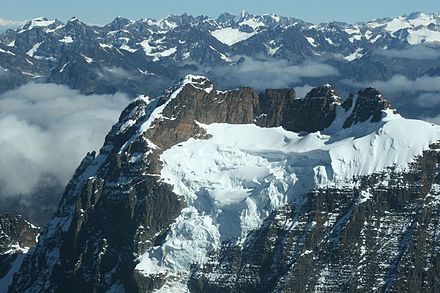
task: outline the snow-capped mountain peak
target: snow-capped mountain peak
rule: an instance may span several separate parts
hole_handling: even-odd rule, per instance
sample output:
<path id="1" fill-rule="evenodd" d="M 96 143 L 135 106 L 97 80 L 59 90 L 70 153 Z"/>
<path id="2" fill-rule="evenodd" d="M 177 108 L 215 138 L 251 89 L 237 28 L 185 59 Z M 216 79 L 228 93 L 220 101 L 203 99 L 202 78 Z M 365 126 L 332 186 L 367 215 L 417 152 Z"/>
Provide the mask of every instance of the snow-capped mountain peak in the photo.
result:
<path id="1" fill-rule="evenodd" d="M 340 98 L 330 84 L 315 88 L 303 99 L 297 99 L 292 89 L 269 90 L 258 92 L 246 87 L 225 92 L 217 91 L 210 80 L 202 76 L 188 75 L 157 99 L 139 97 L 124 110 L 119 122 L 112 128 L 99 155 L 88 154 L 66 189 L 59 211 L 40 238 L 40 242 L 24 261 L 19 275 L 11 286 L 18 291 L 25 288 L 62 290 L 69 282 L 52 282 L 54 276 L 63 276 L 63 280 L 71 278 L 73 267 L 76 288 L 94 289 L 97 281 L 85 277 L 97 271 L 106 276 L 105 281 L 97 283 L 105 290 L 124 290 L 133 286 L 143 291 L 153 287 L 169 291 L 188 290 L 188 284 L 198 278 L 204 269 L 214 269 L 217 262 L 211 258 L 227 251 L 227 247 L 237 247 L 237 253 L 250 247 L 256 232 L 263 230 L 272 216 L 290 206 L 299 212 L 307 207 L 311 194 L 326 190 L 333 193 L 362 188 L 362 178 L 375 178 L 389 172 L 409 172 L 414 161 L 440 139 L 440 127 L 421 121 L 404 119 L 393 111 L 383 96 L 370 87 L 347 99 Z M 355 198 L 351 208 L 363 207 L 372 197 L 363 189 L 362 198 Z M 210 273 L 200 282 L 216 282 L 218 276 Z M 40 268 L 37 274 L 33 269 L 37 263 Z M 224 266 L 234 264 L 230 259 Z"/>

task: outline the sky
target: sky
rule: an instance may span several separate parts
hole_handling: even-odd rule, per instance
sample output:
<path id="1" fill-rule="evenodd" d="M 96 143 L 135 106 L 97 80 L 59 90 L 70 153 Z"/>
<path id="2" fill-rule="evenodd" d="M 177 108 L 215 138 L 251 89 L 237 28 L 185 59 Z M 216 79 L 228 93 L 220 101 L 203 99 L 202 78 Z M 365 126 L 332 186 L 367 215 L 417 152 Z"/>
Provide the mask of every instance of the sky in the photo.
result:
<path id="1" fill-rule="evenodd" d="M 25 20 L 43 16 L 53 19 L 54 17 L 64 22 L 74 16 L 85 22 L 93 24 L 106 24 L 117 16 L 121 16 L 135 20 L 149 17 L 154 18 L 163 18 L 170 14 L 179 14 L 186 13 L 194 15 L 206 15 L 215 17 L 224 12 L 235 14 L 245 11 L 256 14 L 274 13 L 285 16 L 290 16 L 314 23 L 334 21 L 342 21 L 351 23 L 385 17 L 393 17 L 414 12 L 440 12 L 440 0 L 371 0 L 367 1 L 339 0 L 309 0 L 305 1 L 293 0 L 217 0 L 213 1 L 201 0 L 134 0 L 130 1 L 98 0 L 18 0 L 1 0 L 0 18 L 11 20 Z"/>

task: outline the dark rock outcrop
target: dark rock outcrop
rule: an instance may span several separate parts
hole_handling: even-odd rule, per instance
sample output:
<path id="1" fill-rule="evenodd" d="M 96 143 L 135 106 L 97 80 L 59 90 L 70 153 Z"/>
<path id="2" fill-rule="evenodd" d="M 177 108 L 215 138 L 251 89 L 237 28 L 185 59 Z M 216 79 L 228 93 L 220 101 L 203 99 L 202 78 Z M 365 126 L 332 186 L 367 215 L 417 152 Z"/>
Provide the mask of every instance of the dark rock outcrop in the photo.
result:
<path id="1" fill-rule="evenodd" d="M 39 233 L 39 228 L 32 225 L 19 214 L 11 214 L 9 213 L 0 215 L 0 254 L 4 253 L 9 250 L 14 246 L 18 249 L 23 248 L 29 248 L 35 245 L 37 236 Z"/>
<path id="2" fill-rule="evenodd" d="M 382 111 L 390 108 L 390 104 L 383 96 L 380 92 L 373 88 L 367 88 L 358 92 L 355 106 L 350 116 L 346 120 L 343 126 L 344 128 L 348 128 L 354 124 L 367 121 L 369 118 L 371 122 L 378 122 L 381 120 L 383 113 Z M 349 101 L 347 102 L 351 104 L 353 102 Z"/>
<path id="3" fill-rule="evenodd" d="M 40 228 L 34 226 L 23 218 L 21 215 L 12 213 L 0 214 L 0 280 L 9 272 L 15 259 L 21 254 L 25 253 L 30 248 L 34 246 L 37 242 L 37 237 L 40 231 Z"/>

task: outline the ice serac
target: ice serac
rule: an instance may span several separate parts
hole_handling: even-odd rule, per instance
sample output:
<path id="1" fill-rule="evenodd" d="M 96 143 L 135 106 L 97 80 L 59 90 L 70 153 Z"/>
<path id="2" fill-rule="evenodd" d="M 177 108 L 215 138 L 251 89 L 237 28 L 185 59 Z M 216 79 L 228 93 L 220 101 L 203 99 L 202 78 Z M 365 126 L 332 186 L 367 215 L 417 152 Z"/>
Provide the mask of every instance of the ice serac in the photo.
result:
<path id="1" fill-rule="evenodd" d="M 157 98 L 139 97 L 126 108 L 107 136 L 99 154 L 91 153 L 86 156 L 66 188 L 57 213 L 41 234 L 39 243 L 26 257 L 8 292 L 147 292 L 157 290 L 173 292 L 223 292 L 296 290 L 292 283 L 299 282 L 298 291 L 317 291 L 372 288 L 396 290 L 405 285 L 400 269 L 416 255 L 422 258 L 438 257 L 434 212 L 437 208 L 437 153 L 433 144 L 440 139 L 440 127 L 425 122 L 405 119 L 393 111 L 382 95 L 371 89 L 364 90 L 346 100 L 342 99 L 330 85 L 315 88 L 303 99 L 298 99 L 293 89 L 273 89 L 260 92 L 244 87 L 229 91 L 219 91 L 211 81 L 202 76 L 189 75 Z M 353 275 L 347 272 L 356 271 L 359 260 L 354 257 L 359 250 L 373 261 Z M 371 235 L 384 238 L 383 251 L 377 254 L 376 242 L 370 244 Z M 416 274 L 423 271 L 434 280 L 436 274 L 436 265 L 419 270 L 415 262 Z M 423 276 L 410 283 L 415 288 L 427 288 Z M 414 241 L 419 232 L 427 242 Z M 374 265 L 382 258 L 385 265 Z M 354 252 L 345 258 L 349 247 Z M 380 276 L 376 281 L 368 281 L 374 276 Z M 387 229 L 396 220 L 394 229 Z"/>

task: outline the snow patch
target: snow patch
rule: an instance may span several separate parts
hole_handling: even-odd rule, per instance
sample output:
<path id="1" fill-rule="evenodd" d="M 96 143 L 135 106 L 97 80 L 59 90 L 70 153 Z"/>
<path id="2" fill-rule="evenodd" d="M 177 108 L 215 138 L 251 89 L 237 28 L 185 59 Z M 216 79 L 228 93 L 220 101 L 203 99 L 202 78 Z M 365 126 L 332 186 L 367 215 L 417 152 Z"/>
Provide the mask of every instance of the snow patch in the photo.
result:
<path id="1" fill-rule="evenodd" d="M 361 53 L 363 49 L 361 48 L 359 49 L 358 49 L 353 53 L 349 55 L 343 57 L 343 59 L 348 60 L 346 61 L 350 62 L 354 60 L 358 59 L 364 56 L 364 55 L 366 55 Z"/>
<path id="2" fill-rule="evenodd" d="M 3 50 L 1 47 L 0 49 L 0 53 L 8 54 L 14 56 L 15 56 L 15 53 L 13 53 L 9 51 Z"/>
<path id="3" fill-rule="evenodd" d="M 59 40 L 61 42 L 67 44 L 73 43 L 73 38 L 70 36 L 65 36 L 64 38 Z"/>
<path id="4" fill-rule="evenodd" d="M 262 22 L 257 20 L 258 19 L 252 18 L 250 18 L 240 23 L 240 25 L 246 25 L 250 27 L 255 30 L 261 27 L 263 27 L 266 25 Z"/>
<path id="5" fill-rule="evenodd" d="M 163 47 L 159 46 L 154 46 L 150 45 L 151 39 L 149 39 L 143 41 L 139 43 L 142 47 L 144 51 L 147 56 L 153 57 L 153 61 L 158 61 L 162 58 L 171 56 L 177 52 L 177 47 L 170 48 L 164 49 Z M 156 43 L 161 43 L 158 41 L 156 41 Z"/>
<path id="6" fill-rule="evenodd" d="M 121 49 L 125 50 L 129 52 L 133 53 L 137 51 L 137 49 L 134 49 L 130 47 L 126 44 L 122 45 L 121 44 L 120 49 Z"/>
<path id="7" fill-rule="evenodd" d="M 94 60 L 93 59 L 82 54 L 81 55 L 84 59 L 86 62 L 90 64 L 94 62 Z"/>
<path id="8" fill-rule="evenodd" d="M 70 62 L 70 61 L 66 63 L 62 66 L 62 67 L 59 72 L 62 73 L 66 67 Z"/>
<path id="9" fill-rule="evenodd" d="M 431 30 L 427 28 L 418 28 L 420 29 L 408 30 L 408 37 L 406 38 L 409 44 L 414 45 L 424 43 L 436 43 L 440 42 L 440 31 L 437 31 Z"/>
<path id="10" fill-rule="evenodd" d="M 317 47 L 317 45 L 315 39 L 311 37 L 306 37 L 306 38 L 310 45 L 314 46 L 312 47 Z"/>
<path id="11" fill-rule="evenodd" d="M 26 54 L 31 57 L 34 57 L 34 55 L 37 51 L 40 46 L 41 46 L 44 41 L 39 43 L 38 43 L 33 46 Z"/>
<path id="12" fill-rule="evenodd" d="M 99 43 L 100 48 L 104 49 L 104 50 L 113 48 L 113 46 L 111 45 L 106 44 L 102 43 Z"/>
<path id="13" fill-rule="evenodd" d="M 231 46 L 237 43 L 245 40 L 255 35 L 257 33 L 255 32 L 249 33 L 240 31 L 239 29 L 233 28 L 223 28 L 221 29 L 215 30 L 211 32 L 212 36 L 213 36 L 221 42 L 227 45 Z"/>

